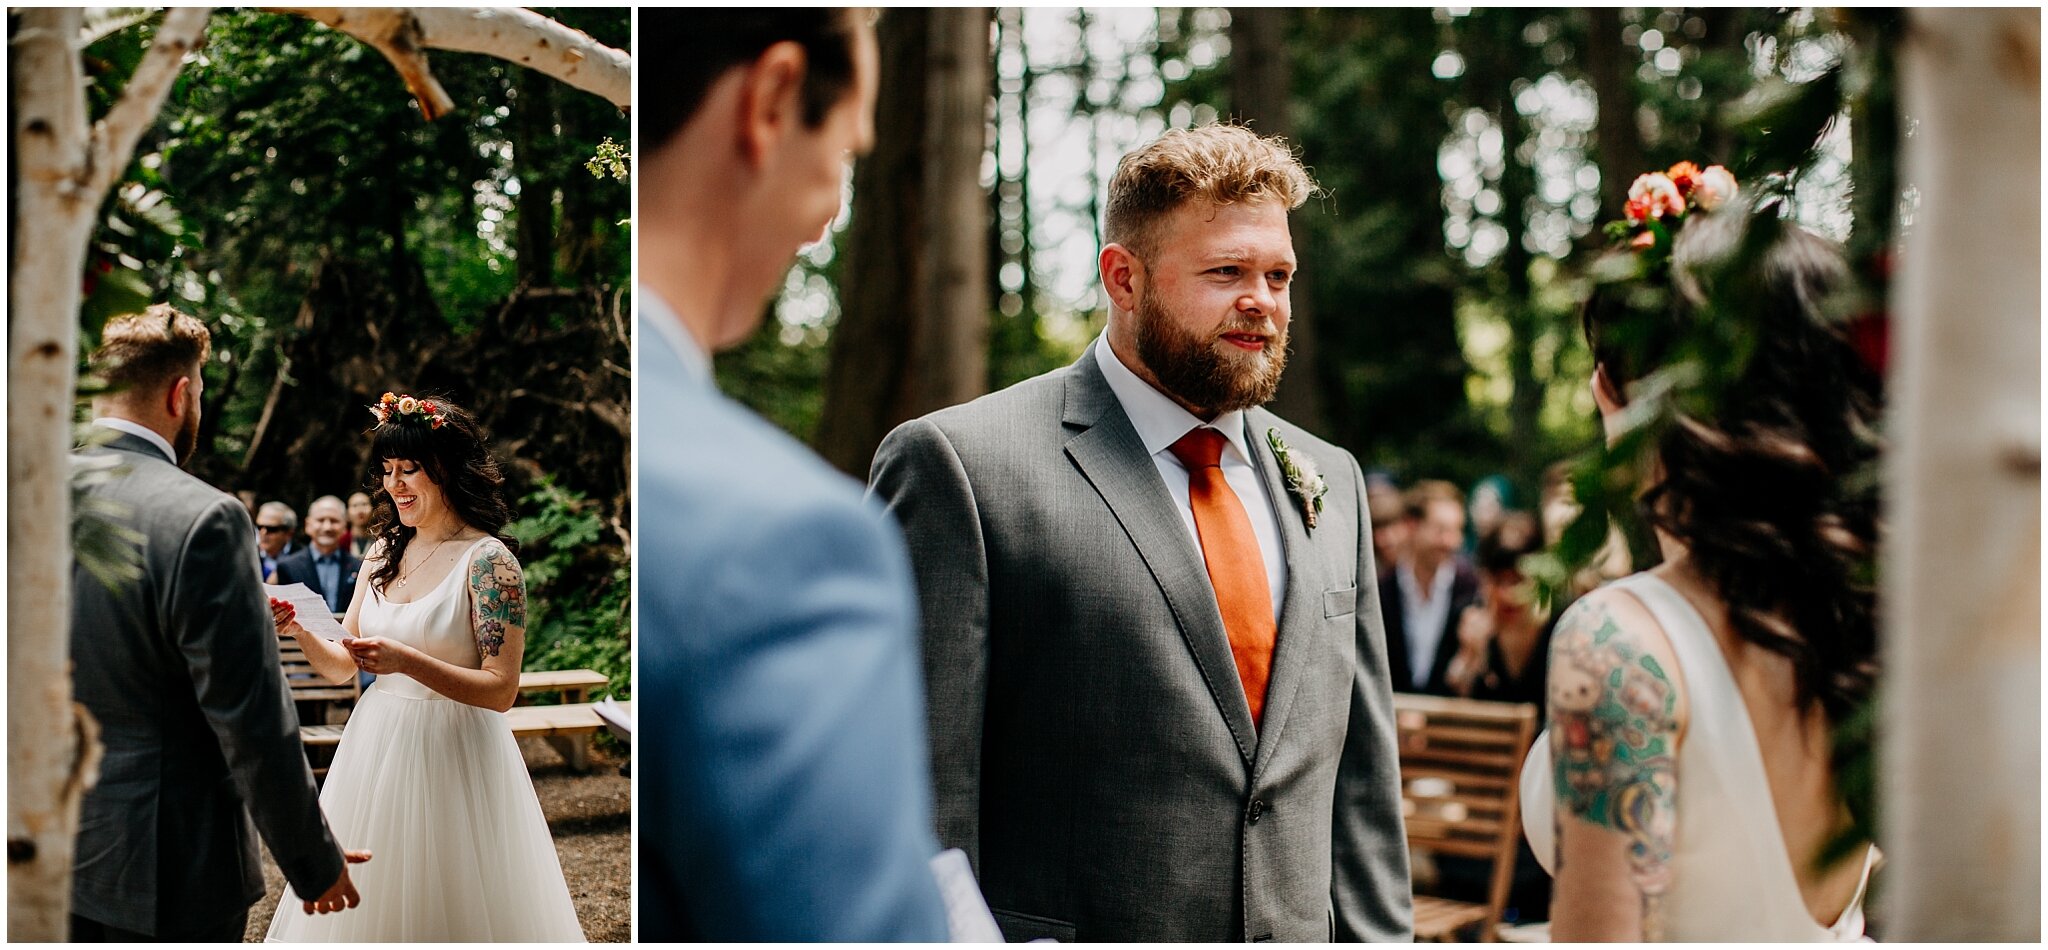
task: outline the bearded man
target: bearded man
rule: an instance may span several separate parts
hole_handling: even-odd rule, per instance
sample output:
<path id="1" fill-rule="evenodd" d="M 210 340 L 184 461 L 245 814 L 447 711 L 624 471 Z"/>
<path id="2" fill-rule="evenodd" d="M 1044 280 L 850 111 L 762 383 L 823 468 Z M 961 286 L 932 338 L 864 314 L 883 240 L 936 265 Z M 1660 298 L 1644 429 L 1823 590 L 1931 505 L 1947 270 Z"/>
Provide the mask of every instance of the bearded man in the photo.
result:
<path id="1" fill-rule="evenodd" d="M 1387 663 L 1362 473 L 1351 455 L 1257 407 L 1272 397 L 1284 368 L 1294 259 L 1287 217 L 1316 187 L 1287 147 L 1235 126 L 1177 130 L 1123 157 L 1109 188 L 1099 272 L 1111 303 L 1108 328 L 1074 365 L 900 426 L 878 449 L 870 484 L 905 529 L 918 579 L 939 839 L 967 851 L 1006 938 L 1072 941 L 1409 940 L 1413 926 Z"/>

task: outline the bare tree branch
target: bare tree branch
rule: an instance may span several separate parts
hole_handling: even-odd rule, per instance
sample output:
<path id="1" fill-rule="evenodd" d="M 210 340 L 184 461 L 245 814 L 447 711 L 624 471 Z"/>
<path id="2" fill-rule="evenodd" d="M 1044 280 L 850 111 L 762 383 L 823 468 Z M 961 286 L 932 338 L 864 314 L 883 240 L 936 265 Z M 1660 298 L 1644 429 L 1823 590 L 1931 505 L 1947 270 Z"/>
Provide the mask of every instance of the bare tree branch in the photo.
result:
<path id="1" fill-rule="evenodd" d="M 429 45 L 423 35 L 416 9 L 393 8 L 262 8 L 267 12 L 294 14 L 310 18 L 353 37 L 377 50 L 389 61 L 420 105 L 424 118 L 430 122 L 453 110 L 453 100 L 432 74 L 424 51 Z"/>
<path id="2" fill-rule="evenodd" d="M 530 68 L 625 108 L 631 103 L 631 55 L 601 44 L 588 35 L 527 10 L 514 8 L 321 8 L 269 7 L 266 11 L 302 15 L 346 33 L 377 49 L 393 62 L 430 120 L 449 110 L 453 105 L 427 68 L 424 49 L 436 49 L 485 54 Z"/>
<path id="3" fill-rule="evenodd" d="M 211 11 L 208 7 L 181 7 L 167 11 L 150 49 L 126 85 L 121 98 L 93 130 L 86 191 L 102 195 L 125 168 L 140 137 L 152 126 L 181 68 L 184 56 L 199 44 Z"/>

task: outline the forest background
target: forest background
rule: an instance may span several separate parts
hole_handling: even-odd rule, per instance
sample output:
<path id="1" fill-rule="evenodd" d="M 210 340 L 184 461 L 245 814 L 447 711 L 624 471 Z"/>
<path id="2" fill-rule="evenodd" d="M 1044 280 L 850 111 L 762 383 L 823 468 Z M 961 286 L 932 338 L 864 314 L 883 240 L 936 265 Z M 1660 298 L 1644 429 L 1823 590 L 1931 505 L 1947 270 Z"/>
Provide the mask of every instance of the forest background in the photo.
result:
<path id="1" fill-rule="evenodd" d="M 1106 319 L 1094 269 L 1101 198 L 1118 156 L 1172 127 L 1231 119 L 1292 141 L 1327 193 L 1296 213 L 1293 356 L 1274 409 L 1401 480 L 1445 477 L 1467 488 L 1489 473 L 1509 476 L 1517 505 L 1530 508 L 1544 467 L 1587 449 L 1596 431 L 1577 311 L 1602 222 L 1618 218 L 1633 176 L 1684 160 L 1757 170 L 1760 136 L 1742 139 L 1743 109 L 1825 78 L 1828 109 L 1803 123 L 1810 137 L 1839 111 L 1815 163 L 1791 185 L 1799 220 L 1836 238 L 1889 231 L 1889 207 L 1852 207 L 1852 181 L 1887 180 L 1892 148 L 1850 149 L 1850 137 L 1891 134 L 1848 119 L 1858 102 L 1837 93 L 1844 65 L 1873 70 L 1857 39 L 1888 27 L 1881 16 L 1844 20 L 1806 9 L 1089 9 L 1009 8 L 948 14 L 895 8 L 880 18 L 883 69 L 876 152 L 859 163 L 832 238 L 807 250 L 757 338 L 719 360 L 721 385 L 861 479 L 879 439 L 896 423 L 1072 362 Z"/>
<path id="2" fill-rule="evenodd" d="M 311 498 L 374 489 L 367 406 L 386 390 L 441 394 L 477 414 L 505 473 L 533 610 L 524 663 L 530 669 L 594 668 L 611 676 L 615 695 L 629 694 L 630 193 L 623 166 L 594 161 L 606 140 L 629 142 L 629 116 L 602 98 L 491 56 L 440 51 L 432 71 L 455 103 L 451 113 L 429 123 L 403 80 L 364 42 L 303 17 L 220 9 L 108 201 L 91 242 L 81 310 L 81 359 L 107 318 L 165 300 L 202 318 L 214 335 L 199 445 L 189 469 L 218 488 L 284 501 L 303 516 Z M 159 25 L 149 10 L 90 10 L 85 55 L 90 110 L 100 117 L 126 84 Z M 537 11 L 618 50 L 631 49 L 629 9 L 546 8 Z"/>

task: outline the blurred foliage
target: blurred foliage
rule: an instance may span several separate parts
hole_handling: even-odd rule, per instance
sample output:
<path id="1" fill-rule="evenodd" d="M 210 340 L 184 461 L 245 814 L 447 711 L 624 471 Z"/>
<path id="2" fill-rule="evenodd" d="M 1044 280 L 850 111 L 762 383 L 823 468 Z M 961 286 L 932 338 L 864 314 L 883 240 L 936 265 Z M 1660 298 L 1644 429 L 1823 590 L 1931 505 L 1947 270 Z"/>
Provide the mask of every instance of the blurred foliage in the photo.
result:
<path id="1" fill-rule="evenodd" d="M 611 685 L 591 697 L 630 698 L 630 574 L 627 560 L 619 549 L 596 544 L 607 532 L 598 508 L 581 494 L 562 489 L 550 479 L 543 479 L 537 490 L 523 498 L 520 509 L 530 513 L 507 526 L 506 533 L 518 542 L 530 607 L 523 667 L 528 670 L 591 669 L 611 677 Z"/>

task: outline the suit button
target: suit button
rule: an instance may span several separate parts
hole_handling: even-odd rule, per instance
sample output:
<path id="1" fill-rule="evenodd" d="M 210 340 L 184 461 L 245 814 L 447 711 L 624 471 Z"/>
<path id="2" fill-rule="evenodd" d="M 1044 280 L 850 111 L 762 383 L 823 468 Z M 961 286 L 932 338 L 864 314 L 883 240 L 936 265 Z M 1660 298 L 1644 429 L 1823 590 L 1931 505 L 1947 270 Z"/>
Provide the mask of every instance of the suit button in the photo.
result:
<path id="1" fill-rule="evenodd" d="M 1247 823 L 1256 825 L 1267 811 L 1267 804 L 1262 800 L 1254 800 L 1250 805 L 1247 812 Z"/>

